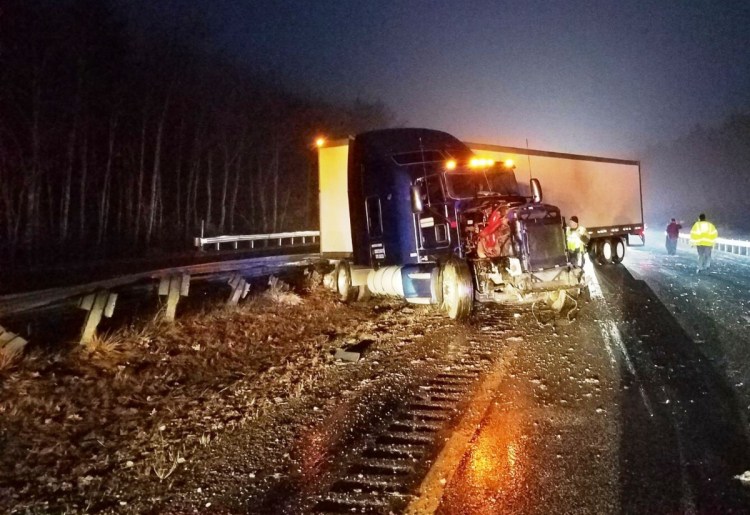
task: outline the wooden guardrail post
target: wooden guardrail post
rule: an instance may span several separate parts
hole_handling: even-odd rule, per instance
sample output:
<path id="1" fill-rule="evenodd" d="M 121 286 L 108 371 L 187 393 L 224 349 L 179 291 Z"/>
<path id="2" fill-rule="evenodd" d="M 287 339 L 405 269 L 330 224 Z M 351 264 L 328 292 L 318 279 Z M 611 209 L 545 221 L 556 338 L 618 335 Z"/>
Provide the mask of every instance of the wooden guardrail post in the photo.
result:
<path id="1" fill-rule="evenodd" d="M 185 297 L 189 295 L 190 274 L 181 273 L 162 277 L 160 281 L 158 293 L 159 296 L 166 296 L 166 310 L 164 316 L 164 320 L 171 322 L 175 320 L 176 308 L 181 296 Z"/>
<path id="2" fill-rule="evenodd" d="M 8 331 L 0 325 L 0 353 L 11 359 L 21 353 L 28 342 L 23 338 L 12 332 Z"/>
<path id="3" fill-rule="evenodd" d="M 87 311 L 79 342 L 83 344 L 91 342 L 96 332 L 97 327 L 101 320 L 102 316 L 109 318 L 113 315 L 117 298 L 117 294 L 105 290 L 101 290 L 94 293 L 89 294 L 80 298 L 78 307 Z"/>
<path id="4" fill-rule="evenodd" d="M 232 289 L 227 302 L 228 305 L 237 305 L 240 299 L 246 297 L 249 291 L 250 286 L 246 279 L 240 273 L 235 273 L 230 278 L 228 282 Z"/>

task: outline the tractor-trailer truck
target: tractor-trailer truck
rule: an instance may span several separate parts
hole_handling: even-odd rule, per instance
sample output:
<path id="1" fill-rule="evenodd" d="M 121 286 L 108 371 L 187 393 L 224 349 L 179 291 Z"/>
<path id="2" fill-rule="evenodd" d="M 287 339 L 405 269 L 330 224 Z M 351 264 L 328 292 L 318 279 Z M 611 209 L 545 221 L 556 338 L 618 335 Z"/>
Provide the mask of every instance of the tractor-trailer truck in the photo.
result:
<path id="1" fill-rule="evenodd" d="M 577 295 L 585 285 L 582 269 L 574 265 L 566 249 L 564 221 L 559 205 L 543 203 L 542 186 L 535 167 L 528 184 L 518 180 L 517 163 L 510 157 L 501 160 L 492 152 L 506 152 L 506 147 L 473 148 L 446 133 L 427 129 L 388 129 L 360 134 L 346 139 L 323 144 L 319 150 L 320 198 L 320 249 L 323 257 L 336 261 L 331 283 L 345 302 L 373 294 L 404 297 L 408 302 L 440 305 L 452 319 L 468 317 L 475 302 L 529 302 L 543 299 L 560 308 L 567 295 Z M 609 226 L 606 240 L 611 253 L 621 233 Z M 587 213 L 567 197 L 562 198 L 583 219 Z M 541 156 L 566 162 L 574 156 L 549 155 Z M 554 168 L 539 166 L 539 174 L 553 174 Z M 550 176 L 554 193 L 560 178 Z"/>

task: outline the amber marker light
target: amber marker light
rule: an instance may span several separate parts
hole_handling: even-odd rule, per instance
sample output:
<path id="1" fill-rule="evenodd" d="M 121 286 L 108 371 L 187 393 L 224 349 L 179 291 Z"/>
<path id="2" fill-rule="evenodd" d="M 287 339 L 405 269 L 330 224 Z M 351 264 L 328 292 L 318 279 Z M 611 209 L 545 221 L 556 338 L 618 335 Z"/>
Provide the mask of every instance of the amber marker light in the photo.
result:
<path id="1" fill-rule="evenodd" d="M 504 162 L 504 166 L 508 168 L 512 168 L 514 165 L 515 164 L 513 159 L 506 159 Z"/>
<path id="2" fill-rule="evenodd" d="M 319 148 L 320 148 L 324 145 L 326 141 L 325 138 L 321 137 L 320 137 L 315 140 L 315 146 Z"/>
<path id="3" fill-rule="evenodd" d="M 495 161 L 491 159 L 487 158 L 472 158 L 469 162 L 469 166 L 473 168 L 479 168 L 490 167 L 494 165 Z"/>
<path id="4" fill-rule="evenodd" d="M 450 160 L 446 162 L 446 166 L 445 164 L 447 170 L 455 170 L 457 165 L 457 164 L 455 160 Z"/>

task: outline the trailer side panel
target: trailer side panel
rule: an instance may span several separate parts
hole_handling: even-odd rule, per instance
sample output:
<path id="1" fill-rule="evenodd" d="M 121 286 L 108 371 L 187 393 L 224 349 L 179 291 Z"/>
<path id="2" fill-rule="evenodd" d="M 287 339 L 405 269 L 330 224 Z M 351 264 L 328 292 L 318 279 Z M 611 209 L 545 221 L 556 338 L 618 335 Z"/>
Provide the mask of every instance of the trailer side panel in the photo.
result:
<path id="1" fill-rule="evenodd" d="M 577 215 L 583 224 L 588 228 L 599 227 L 642 226 L 642 212 L 639 165 L 638 161 L 631 161 L 537 151 L 477 144 L 468 144 L 478 156 L 484 156 L 499 160 L 513 159 L 516 166 L 516 174 L 519 184 L 527 184 L 531 176 L 541 181 L 545 200 L 559 207 L 565 217 Z"/>

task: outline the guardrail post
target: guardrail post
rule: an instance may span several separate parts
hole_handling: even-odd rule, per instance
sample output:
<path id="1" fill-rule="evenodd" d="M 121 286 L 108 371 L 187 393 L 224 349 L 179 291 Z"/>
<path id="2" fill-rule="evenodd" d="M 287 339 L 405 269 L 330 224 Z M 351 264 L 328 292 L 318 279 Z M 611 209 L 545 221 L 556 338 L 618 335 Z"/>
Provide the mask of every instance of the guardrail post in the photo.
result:
<path id="1" fill-rule="evenodd" d="M 6 330 L 0 325 L 0 353 L 10 358 L 14 357 L 21 353 L 28 342 L 23 338 L 12 332 Z"/>
<path id="2" fill-rule="evenodd" d="M 232 289 L 227 304 L 230 305 L 237 305 L 240 299 L 244 299 L 249 292 L 250 286 L 245 278 L 241 274 L 237 273 L 232 275 L 229 280 L 229 284 Z"/>
<path id="3" fill-rule="evenodd" d="M 158 295 L 167 297 L 166 302 L 166 310 L 164 316 L 164 320 L 171 322 L 175 321 L 176 309 L 177 305 L 181 296 L 188 296 L 189 292 L 190 276 L 183 273 L 162 277 L 160 280 Z"/>
<path id="4" fill-rule="evenodd" d="M 80 298 L 78 307 L 87 311 L 87 314 L 83 326 L 79 343 L 84 344 L 91 342 L 96 333 L 97 328 L 103 315 L 109 318 L 113 315 L 118 294 L 109 292 L 108 290 L 102 290 L 97 292 L 89 294 Z"/>

